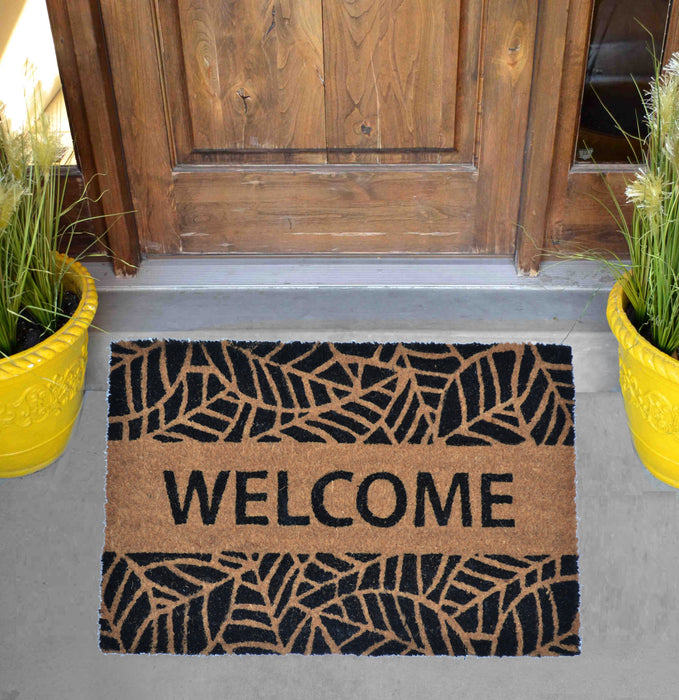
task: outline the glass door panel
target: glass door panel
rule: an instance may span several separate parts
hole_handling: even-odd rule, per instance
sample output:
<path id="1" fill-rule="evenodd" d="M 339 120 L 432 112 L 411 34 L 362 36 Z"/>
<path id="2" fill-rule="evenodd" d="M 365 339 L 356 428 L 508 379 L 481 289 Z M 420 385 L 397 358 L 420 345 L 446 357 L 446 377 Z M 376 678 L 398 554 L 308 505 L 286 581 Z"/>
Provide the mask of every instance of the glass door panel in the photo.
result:
<path id="1" fill-rule="evenodd" d="M 654 72 L 654 61 L 661 58 L 670 0 L 596 0 L 594 7 L 575 158 L 576 162 L 614 163 L 637 159 L 620 128 L 631 134 L 645 136 L 642 95 L 647 91 Z"/>

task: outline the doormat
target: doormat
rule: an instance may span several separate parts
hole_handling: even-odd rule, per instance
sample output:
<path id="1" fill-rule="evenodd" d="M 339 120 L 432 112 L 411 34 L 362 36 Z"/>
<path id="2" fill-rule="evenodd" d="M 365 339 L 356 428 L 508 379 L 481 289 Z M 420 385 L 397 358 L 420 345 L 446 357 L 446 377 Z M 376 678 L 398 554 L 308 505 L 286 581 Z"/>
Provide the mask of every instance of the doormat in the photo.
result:
<path id="1" fill-rule="evenodd" d="M 153 340 L 113 343 L 110 360 L 106 526 L 101 585 L 100 647 L 104 652 L 195 654 L 297 654 L 538 656 L 579 654 L 579 595 L 575 505 L 574 400 L 571 348 L 561 345 L 498 344 L 199 342 Z"/>

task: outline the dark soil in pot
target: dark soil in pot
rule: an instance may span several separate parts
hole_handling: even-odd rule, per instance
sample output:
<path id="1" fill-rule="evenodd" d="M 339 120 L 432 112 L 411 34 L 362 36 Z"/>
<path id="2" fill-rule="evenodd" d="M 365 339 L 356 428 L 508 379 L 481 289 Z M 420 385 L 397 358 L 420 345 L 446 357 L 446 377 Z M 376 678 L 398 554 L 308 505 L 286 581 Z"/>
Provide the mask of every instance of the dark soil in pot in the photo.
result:
<path id="1" fill-rule="evenodd" d="M 80 297 L 74 292 L 70 291 L 66 291 L 63 295 L 62 302 L 57 319 L 57 323 L 56 327 L 53 331 L 49 331 L 37 323 L 35 321 L 29 312 L 24 311 L 17 324 L 17 342 L 15 347 L 14 354 L 20 353 L 33 347 L 57 331 L 72 317 L 76 310 L 80 301 Z"/>
<path id="2" fill-rule="evenodd" d="M 654 343 L 650 332 L 648 328 L 647 324 L 640 324 L 637 319 L 634 309 L 630 303 L 625 304 L 625 312 L 629 320 L 640 335 L 652 345 L 656 347 Z M 679 359 L 679 349 L 673 353 L 667 355 L 678 361 Z"/>

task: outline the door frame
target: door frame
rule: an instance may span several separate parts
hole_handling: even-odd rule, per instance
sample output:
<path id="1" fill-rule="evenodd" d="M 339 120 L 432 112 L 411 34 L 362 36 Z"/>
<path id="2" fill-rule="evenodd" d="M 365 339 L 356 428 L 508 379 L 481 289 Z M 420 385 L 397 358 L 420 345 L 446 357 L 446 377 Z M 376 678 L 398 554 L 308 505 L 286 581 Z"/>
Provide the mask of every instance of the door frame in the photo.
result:
<path id="1" fill-rule="evenodd" d="M 68 180 L 66 196 L 70 203 L 81 197 L 86 188 L 91 214 L 95 217 L 91 223 L 94 234 L 105 242 L 116 276 L 133 276 L 141 260 L 138 236 L 118 119 L 117 108 L 111 82 L 108 54 L 98 0 L 46 0 L 70 127 L 73 137 L 78 166 L 66 169 Z"/>
<path id="2" fill-rule="evenodd" d="M 624 187 L 638 166 L 623 163 L 605 164 L 574 163 L 574 157 L 580 122 L 581 105 L 595 0 L 561 0 L 542 3 L 538 27 L 538 46 L 545 46 L 536 53 L 542 59 L 536 62 L 531 103 L 527 156 L 524 171 L 522 204 L 517 235 L 516 267 L 519 274 L 536 275 L 544 258 L 586 250 L 595 250 L 627 257 L 628 253 L 625 242 L 615 221 L 601 202 L 609 199 L 609 186 L 627 217 L 631 216 L 631 207 L 625 202 Z M 665 64 L 673 52 L 679 50 L 679 2 L 671 2 L 666 28 L 662 60 Z"/>

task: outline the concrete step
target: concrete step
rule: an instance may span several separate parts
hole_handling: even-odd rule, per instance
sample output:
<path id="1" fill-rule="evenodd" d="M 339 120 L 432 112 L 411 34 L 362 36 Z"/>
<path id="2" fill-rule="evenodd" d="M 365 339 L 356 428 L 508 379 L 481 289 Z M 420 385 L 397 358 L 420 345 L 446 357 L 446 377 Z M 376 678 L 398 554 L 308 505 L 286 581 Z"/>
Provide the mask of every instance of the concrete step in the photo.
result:
<path id="1" fill-rule="evenodd" d="M 458 343 L 524 342 L 567 343 L 573 347 L 576 387 L 580 393 L 618 390 L 617 347 L 605 321 L 605 304 L 612 281 L 597 265 L 568 263 L 554 266 L 536 278 L 517 278 L 510 261 L 379 261 L 270 262 L 199 259 L 189 260 L 146 260 L 136 279 L 116 279 L 106 265 L 88 265 L 97 282 L 101 304 L 94 323 L 101 330 L 91 330 L 87 389 L 104 390 L 106 385 L 109 345 L 115 339 L 151 338 L 260 340 L 399 341 L 428 341 Z"/>

